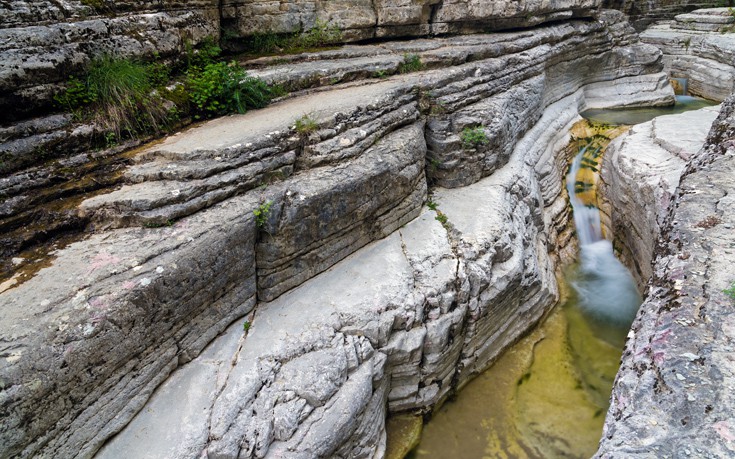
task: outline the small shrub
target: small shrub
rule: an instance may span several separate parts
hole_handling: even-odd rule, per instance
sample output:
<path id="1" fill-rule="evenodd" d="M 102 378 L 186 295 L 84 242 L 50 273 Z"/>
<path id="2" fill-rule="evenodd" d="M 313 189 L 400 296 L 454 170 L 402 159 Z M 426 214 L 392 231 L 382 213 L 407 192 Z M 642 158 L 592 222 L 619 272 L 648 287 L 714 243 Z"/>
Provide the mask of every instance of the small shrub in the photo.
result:
<path id="1" fill-rule="evenodd" d="M 407 53 L 403 55 L 404 60 L 398 65 L 398 72 L 403 74 L 408 73 L 419 71 L 423 69 L 423 64 L 417 54 L 411 54 Z"/>
<path id="2" fill-rule="evenodd" d="M 464 148 L 469 149 L 478 147 L 478 146 L 487 144 L 489 141 L 482 126 L 478 126 L 473 128 L 467 127 L 461 132 L 460 137 Z"/>
<path id="3" fill-rule="evenodd" d="M 84 106 L 91 104 L 96 101 L 97 95 L 91 92 L 88 88 L 86 82 L 81 80 L 74 76 L 71 76 L 67 82 L 65 91 L 55 95 L 54 99 L 59 107 L 67 110 L 72 111 Z"/>
<path id="4" fill-rule="evenodd" d="M 185 42 L 186 64 L 188 70 L 195 69 L 202 69 L 211 64 L 216 63 L 218 58 L 222 52 L 222 50 L 214 37 L 207 37 L 200 43 L 196 49 L 192 45 L 190 41 Z"/>
<path id="5" fill-rule="evenodd" d="M 436 211 L 438 207 L 437 203 L 436 203 L 431 200 L 430 200 L 428 201 L 427 202 L 427 207 L 431 210 Z"/>
<path id="6" fill-rule="evenodd" d="M 316 120 L 315 120 L 309 115 L 304 115 L 295 121 L 295 129 L 297 133 L 303 136 L 310 134 L 316 131 L 319 126 Z"/>
<path id="7" fill-rule="evenodd" d="M 228 63 L 222 62 L 214 64 L 209 64 L 200 71 L 196 68 L 190 72 L 187 81 L 191 104 L 198 118 L 209 117 L 231 113 L 244 113 L 250 108 L 261 108 L 267 105 L 273 97 L 273 91 L 263 80 L 249 76 L 235 61 Z"/>
<path id="8" fill-rule="evenodd" d="M 253 211 L 255 218 L 256 226 L 259 228 L 264 228 L 269 216 L 271 207 L 272 205 L 272 201 L 267 201 L 259 206 L 258 208 Z"/>
<path id="9" fill-rule="evenodd" d="M 437 214 L 435 218 L 438 221 L 444 226 L 446 227 L 448 223 L 448 217 L 440 211 L 436 210 Z"/>

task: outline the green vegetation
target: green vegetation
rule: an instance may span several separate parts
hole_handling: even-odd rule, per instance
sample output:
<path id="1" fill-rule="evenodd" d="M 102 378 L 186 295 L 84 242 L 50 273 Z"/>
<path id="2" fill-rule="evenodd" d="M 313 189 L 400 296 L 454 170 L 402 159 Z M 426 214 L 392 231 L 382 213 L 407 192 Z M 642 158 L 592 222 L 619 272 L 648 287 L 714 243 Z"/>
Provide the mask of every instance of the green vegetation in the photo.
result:
<path id="1" fill-rule="evenodd" d="M 198 49 L 194 49 L 190 43 L 186 44 L 184 63 L 175 69 L 180 78 L 178 83 L 168 86 L 172 77 L 171 67 L 162 62 L 144 63 L 136 60 L 105 55 L 92 60 L 83 76 L 71 76 L 65 90 L 54 97 L 59 108 L 74 112 L 78 118 L 94 122 L 106 132 L 102 134 L 101 145 L 107 147 L 126 138 L 167 132 L 182 116 L 192 116 L 197 119 L 206 118 L 232 113 L 242 113 L 251 108 L 263 108 L 274 98 L 283 94 L 282 88 L 269 86 L 262 80 L 251 77 L 235 62 L 218 62 L 221 50 L 214 38 L 208 38 L 201 43 Z"/>
<path id="2" fill-rule="evenodd" d="M 246 320 L 243 324 L 243 329 L 244 333 L 246 333 L 248 332 L 251 325 L 251 323 L 250 322 Z"/>
<path id="3" fill-rule="evenodd" d="M 378 70 L 373 73 L 373 77 L 376 78 L 383 79 L 388 77 L 386 70 Z"/>
<path id="4" fill-rule="evenodd" d="M 733 300 L 735 301 L 735 282 L 732 282 L 730 287 L 727 289 L 723 290 L 723 292 Z"/>
<path id="5" fill-rule="evenodd" d="M 464 128 L 460 135 L 461 142 L 464 148 L 469 149 L 475 148 L 481 145 L 485 145 L 490 142 L 482 126 L 478 126 L 473 128 L 469 127 Z"/>
<path id="6" fill-rule="evenodd" d="M 430 200 L 427 201 L 427 207 L 431 210 L 436 211 L 438 207 L 437 203 L 436 203 L 430 199 Z"/>
<path id="7" fill-rule="evenodd" d="M 95 59 L 90 63 L 85 79 L 71 77 L 68 83 L 68 89 L 54 98 L 63 109 L 74 110 L 89 106 L 91 110 L 91 118 L 104 128 L 113 131 L 119 139 L 124 133 L 132 137 L 145 132 L 158 132 L 168 123 L 169 113 L 164 107 L 160 96 L 152 93 L 155 78 L 160 78 L 160 69 L 129 59 L 120 59 L 105 55 Z"/>
<path id="8" fill-rule="evenodd" d="M 282 53 L 293 54 L 331 46 L 342 42 L 342 31 L 337 25 L 317 19 L 314 27 L 301 33 L 291 34 L 262 33 L 253 35 L 246 44 L 247 49 L 251 54 L 260 55 Z"/>
<path id="9" fill-rule="evenodd" d="M 316 120 L 315 120 L 309 115 L 304 115 L 295 121 L 295 129 L 298 134 L 305 136 L 314 132 L 318 129 L 319 126 Z"/>
<path id="10" fill-rule="evenodd" d="M 270 210 L 273 203 L 272 201 L 268 201 L 261 204 L 258 208 L 253 211 L 255 217 L 255 221 L 258 228 L 264 228 L 270 214 Z"/>
<path id="11" fill-rule="evenodd" d="M 414 72 L 422 70 L 424 67 L 419 55 L 406 53 L 403 57 L 403 62 L 400 63 L 398 67 L 398 72 L 402 74 Z"/>
<path id="12" fill-rule="evenodd" d="M 435 219 L 440 222 L 443 226 L 447 227 L 448 223 L 448 217 L 440 211 L 436 210 L 437 215 L 436 215 Z"/>
<path id="13" fill-rule="evenodd" d="M 209 64 L 202 69 L 195 69 L 189 73 L 187 83 L 190 99 L 197 117 L 209 117 L 231 113 L 244 113 L 250 108 L 261 108 L 267 105 L 273 97 L 274 92 L 265 82 L 257 78 L 249 77 L 246 73 L 235 61 L 229 63 L 223 62 Z"/>

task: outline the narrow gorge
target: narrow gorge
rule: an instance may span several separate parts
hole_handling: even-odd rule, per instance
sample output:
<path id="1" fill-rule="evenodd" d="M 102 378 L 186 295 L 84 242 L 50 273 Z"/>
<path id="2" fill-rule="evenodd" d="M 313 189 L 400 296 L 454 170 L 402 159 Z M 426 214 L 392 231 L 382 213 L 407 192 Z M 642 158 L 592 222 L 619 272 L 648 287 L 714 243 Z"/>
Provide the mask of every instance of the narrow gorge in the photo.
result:
<path id="1" fill-rule="evenodd" d="M 687 78 L 689 93 L 722 103 L 733 90 L 735 35 L 719 30 L 735 21 L 726 8 L 689 12 L 712 4 L 662 2 L 645 13 L 602 0 L 350 2 L 262 1 L 135 2 L 26 0 L 0 3 L 0 180 L 2 244 L 0 302 L 0 457 L 209 458 L 383 458 L 387 447 L 386 417 L 403 412 L 428 416 L 502 357 L 504 352 L 553 314 L 563 296 L 558 279 L 585 242 L 572 223 L 584 207 L 571 210 L 564 180 L 575 152 L 572 131 L 588 110 L 672 107 L 676 100 L 670 78 Z M 599 457 L 674 457 L 688 450 L 695 457 L 728 457 L 735 448 L 730 362 L 733 259 L 732 204 L 733 98 L 723 104 L 655 119 L 629 128 L 606 148 L 598 190 L 606 256 L 618 255 L 646 296 L 630 330 L 598 453 Z M 279 91 L 264 108 L 202 121 L 184 113 L 162 139 L 154 132 L 127 138 L 98 119 L 60 109 L 59 102 L 97 57 L 114 55 L 174 68 L 204 56 L 213 38 L 251 78 Z M 286 53 L 284 42 L 312 30 L 334 31 L 335 42 Z M 190 84 L 174 81 L 154 89 L 169 111 Z M 269 40 L 276 50 L 254 55 L 248 48 Z M 638 33 L 647 22 L 669 18 Z"/>

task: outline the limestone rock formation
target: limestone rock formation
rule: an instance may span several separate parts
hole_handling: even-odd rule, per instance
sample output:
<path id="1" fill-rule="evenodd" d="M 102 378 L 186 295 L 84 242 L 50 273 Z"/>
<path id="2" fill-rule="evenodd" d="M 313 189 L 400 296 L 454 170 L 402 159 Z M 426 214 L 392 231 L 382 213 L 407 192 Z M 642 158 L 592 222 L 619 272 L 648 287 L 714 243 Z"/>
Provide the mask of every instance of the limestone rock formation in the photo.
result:
<path id="1" fill-rule="evenodd" d="M 597 458 L 655 457 L 731 457 L 735 453 L 733 420 L 733 375 L 735 371 L 731 358 L 735 336 L 732 312 L 734 299 L 722 291 L 732 286 L 735 275 L 733 270 L 735 238 L 735 201 L 732 194 L 732 177 L 735 172 L 735 98 L 728 98 L 707 137 L 704 147 L 688 162 L 676 194 L 661 221 L 662 236 L 656 248 L 652 279 L 648 287 L 649 293 L 632 327 L 615 384 L 603 436 Z"/>
<path id="2" fill-rule="evenodd" d="M 643 30 L 654 22 L 670 19 L 679 14 L 691 12 L 692 10 L 704 8 L 720 6 L 721 2 L 717 1 L 687 0 L 666 0 L 648 1 L 622 0 L 603 0 L 602 6 L 606 8 L 613 8 L 622 11 L 628 15 L 634 27 L 639 31 Z"/>
<path id="3" fill-rule="evenodd" d="M 730 30 L 735 26 L 733 17 L 727 8 L 716 8 L 695 11 L 688 15 L 677 16 L 675 22 L 657 24 L 645 30 L 641 35 L 642 40 L 659 48 L 664 54 L 665 69 L 673 77 L 687 78 L 688 90 L 690 94 L 721 102 L 730 95 L 735 88 L 735 33 L 723 33 L 720 29 L 724 27 Z"/>
<path id="4" fill-rule="evenodd" d="M 554 248 L 571 240 L 561 179 L 567 160 L 560 152 L 568 141 L 568 130 L 585 108 L 666 104 L 674 101 L 655 48 L 639 42 L 619 12 L 603 12 L 593 21 L 565 21 L 521 32 L 435 40 L 415 50 L 423 56 L 434 56 L 434 69 L 359 84 L 348 83 L 288 99 L 262 110 L 212 121 L 137 151 L 120 187 L 88 198 L 79 205 L 80 217 L 92 222 L 95 232 L 52 253 L 47 265 L 19 285 L 4 285 L 0 297 L 1 383 L 0 456 L 90 457 L 116 432 L 123 432 L 100 453 L 115 456 L 131 434 L 141 455 L 231 457 L 370 457 L 383 451 L 385 410 L 428 409 L 485 367 L 556 302 L 554 273 L 559 257 Z M 489 144 L 466 145 L 460 138 L 465 127 L 480 127 Z M 187 420 L 174 431 L 160 432 L 161 422 L 174 414 L 161 408 L 180 408 L 176 418 Z M 442 185 L 431 198 L 439 213 L 424 208 L 429 180 Z M 298 132 L 294 121 L 305 115 L 316 121 L 316 130 Z M 171 407 L 186 393 L 192 404 Z"/>
<path id="5" fill-rule="evenodd" d="M 693 158 L 701 148 L 712 123 L 719 113 L 719 106 L 681 114 L 661 116 L 649 122 L 634 126 L 624 135 L 615 140 L 607 147 L 602 172 L 601 194 L 606 200 L 601 209 L 621 251 L 620 256 L 629 267 L 642 290 L 652 275 L 652 261 L 664 218 L 663 211 L 671 205 L 682 173 L 687 162 Z"/>

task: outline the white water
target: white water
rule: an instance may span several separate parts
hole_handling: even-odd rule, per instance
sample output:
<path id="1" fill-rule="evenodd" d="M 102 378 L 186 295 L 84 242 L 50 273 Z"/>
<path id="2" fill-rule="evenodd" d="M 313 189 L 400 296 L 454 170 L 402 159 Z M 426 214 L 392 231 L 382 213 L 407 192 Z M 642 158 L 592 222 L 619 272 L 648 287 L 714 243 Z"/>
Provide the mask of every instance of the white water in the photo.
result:
<path id="1" fill-rule="evenodd" d="M 611 242 L 602 238 L 600 217 L 598 208 L 586 205 L 575 194 L 575 186 L 577 175 L 582 166 L 582 158 L 587 148 L 585 146 L 573 160 L 567 179 L 567 189 L 573 209 L 574 219 L 580 245 L 580 265 L 577 278 L 571 282 L 579 297 L 579 303 L 583 310 L 600 320 L 622 326 L 629 326 L 633 319 L 637 310 L 642 302 L 633 279 L 629 272 L 614 255 Z"/>

